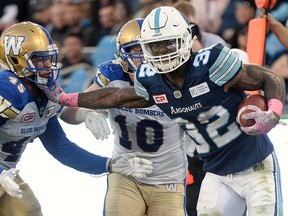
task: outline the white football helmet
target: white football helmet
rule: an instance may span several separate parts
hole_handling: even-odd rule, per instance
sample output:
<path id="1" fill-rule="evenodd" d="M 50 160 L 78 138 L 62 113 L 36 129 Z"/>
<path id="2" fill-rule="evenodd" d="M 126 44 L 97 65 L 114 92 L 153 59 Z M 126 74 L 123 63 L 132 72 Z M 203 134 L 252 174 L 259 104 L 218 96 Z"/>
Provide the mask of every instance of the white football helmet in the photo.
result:
<path id="1" fill-rule="evenodd" d="M 191 30 L 192 26 L 187 19 L 183 14 L 173 7 L 166 6 L 162 6 L 154 9 L 146 16 L 142 25 L 141 34 L 139 37 L 139 41 L 141 45 L 144 55 L 144 57 L 148 64 L 158 73 L 168 73 L 175 70 L 179 67 L 189 59 L 191 55 L 191 50 L 194 40 Z"/>

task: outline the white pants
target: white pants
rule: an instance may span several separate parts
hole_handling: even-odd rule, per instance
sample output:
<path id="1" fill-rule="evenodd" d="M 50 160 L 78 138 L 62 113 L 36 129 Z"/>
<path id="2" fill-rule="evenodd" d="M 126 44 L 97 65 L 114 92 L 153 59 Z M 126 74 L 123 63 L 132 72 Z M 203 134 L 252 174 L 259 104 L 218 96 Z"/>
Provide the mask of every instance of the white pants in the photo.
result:
<path id="1" fill-rule="evenodd" d="M 273 152 L 263 161 L 254 165 L 248 169 L 237 173 L 224 176 L 217 175 L 212 173 L 207 173 L 202 183 L 197 206 L 198 215 L 229 216 L 243 216 L 247 205 L 248 216 L 275 216 L 273 215 L 281 216 L 283 215 L 282 204 L 283 204 L 282 199 L 280 177 L 279 167 L 276 156 Z"/>

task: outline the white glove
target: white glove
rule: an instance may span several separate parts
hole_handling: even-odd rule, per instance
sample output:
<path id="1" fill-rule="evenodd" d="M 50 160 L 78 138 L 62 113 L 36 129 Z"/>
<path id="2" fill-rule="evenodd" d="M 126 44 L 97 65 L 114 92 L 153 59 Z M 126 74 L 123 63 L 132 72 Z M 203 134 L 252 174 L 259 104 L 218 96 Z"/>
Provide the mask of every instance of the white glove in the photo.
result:
<path id="1" fill-rule="evenodd" d="M 135 157 L 135 154 L 129 153 L 125 154 L 123 154 L 115 158 L 110 159 L 111 170 L 109 171 L 113 172 L 127 176 L 131 176 L 134 178 L 138 179 L 145 178 L 145 177 L 153 172 L 153 169 L 152 162 L 149 160 L 137 157 Z"/>
<path id="2" fill-rule="evenodd" d="M 19 171 L 18 169 L 12 168 L 8 170 L 3 170 L 0 175 L 0 183 L 5 191 L 12 197 L 20 199 L 22 198 L 22 192 L 20 189 L 19 185 L 14 181 Z"/>
<path id="3" fill-rule="evenodd" d="M 85 124 L 86 126 L 92 133 L 96 138 L 97 140 L 99 139 L 103 140 L 108 138 L 108 135 L 110 135 L 110 129 L 105 117 L 103 114 L 97 113 L 93 111 L 94 112 L 90 112 L 85 115 Z"/>
<path id="4" fill-rule="evenodd" d="M 252 126 L 248 127 L 241 127 L 242 130 L 246 133 L 250 135 L 265 134 L 267 133 L 276 126 L 279 122 L 279 120 L 271 110 L 267 110 L 269 111 L 264 111 L 254 112 L 248 113 L 243 115 L 242 118 L 247 120 L 248 119 L 254 119 L 256 123 Z"/>

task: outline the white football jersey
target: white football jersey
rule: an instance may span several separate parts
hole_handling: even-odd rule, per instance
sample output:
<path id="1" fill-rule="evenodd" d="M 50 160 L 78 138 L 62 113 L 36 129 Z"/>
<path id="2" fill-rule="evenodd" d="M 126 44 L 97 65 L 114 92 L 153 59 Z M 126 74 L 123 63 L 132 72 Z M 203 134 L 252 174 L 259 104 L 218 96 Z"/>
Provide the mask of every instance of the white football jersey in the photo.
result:
<path id="1" fill-rule="evenodd" d="M 32 141 L 46 130 L 46 126 L 49 119 L 57 114 L 60 108 L 60 105 L 54 103 L 49 100 L 39 102 L 37 106 L 35 97 L 23 84 L 19 78 L 10 72 L 1 72 L 0 99 L 0 163 L 0 167 L 4 169 L 9 169 L 15 167 L 19 160 L 28 143 Z"/>
<path id="2" fill-rule="evenodd" d="M 165 184 L 179 182 L 184 180 L 186 176 L 187 162 L 185 147 L 186 138 L 182 129 L 173 121 L 168 118 L 156 105 L 146 108 L 114 108 L 108 110 L 109 114 L 110 123 L 113 130 L 114 138 L 113 158 L 121 154 L 129 152 L 134 153 L 138 156 L 152 161 L 154 169 L 152 174 L 141 180 L 141 182 L 148 184 Z M 99 85 L 106 83 L 106 86 L 125 87 L 133 85 L 129 79 L 128 74 L 124 72 L 120 66 L 111 61 L 99 67 L 94 81 Z M 114 73 L 109 73 L 112 67 Z"/>

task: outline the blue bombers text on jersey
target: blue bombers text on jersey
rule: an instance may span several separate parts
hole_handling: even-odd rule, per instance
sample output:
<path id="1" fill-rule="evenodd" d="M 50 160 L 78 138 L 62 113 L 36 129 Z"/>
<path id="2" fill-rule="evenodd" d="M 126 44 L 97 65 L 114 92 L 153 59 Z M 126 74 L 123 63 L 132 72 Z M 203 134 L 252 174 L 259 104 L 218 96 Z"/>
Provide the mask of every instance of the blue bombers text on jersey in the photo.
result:
<path id="1" fill-rule="evenodd" d="M 154 185 L 157 184 L 164 184 L 181 182 L 186 178 L 187 160 L 185 146 L 185 137 L 184 132 L 177 123 L 168 118 L 158 106 L 155 105 L 147 108 L 116 108 L 108 109 L 110 122 L 114 136 L 114 141 L 113 156 L 117 156 L 123 153 L 132 152 L 143 158 L 148 159 L 153 162 L 153 173 L 145 178 L 141 179 L 141 182 Z M 93 82 L 102 87 L 108 86 L 117 87 L 123 87 L 134 86 L 128 74 L 124 72 L 120 61 L 114 60 L 110 60 L 99 65 Z"/>

